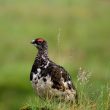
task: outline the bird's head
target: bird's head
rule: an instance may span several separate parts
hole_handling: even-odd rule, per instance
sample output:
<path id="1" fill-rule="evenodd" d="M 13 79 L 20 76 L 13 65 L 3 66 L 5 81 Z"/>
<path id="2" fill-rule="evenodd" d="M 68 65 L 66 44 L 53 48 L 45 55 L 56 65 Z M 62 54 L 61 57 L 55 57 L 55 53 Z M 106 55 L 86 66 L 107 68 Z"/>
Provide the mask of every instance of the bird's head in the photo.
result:
<path id="1" fill-rule="evenodd" d="M 33 40 L 32 39 L 31 44 L 32 44 L 37 48 L 39 49 L 37 50 L 43 50 L 47 49 L 47 42 L 42 38 L 37 38 Z"/>

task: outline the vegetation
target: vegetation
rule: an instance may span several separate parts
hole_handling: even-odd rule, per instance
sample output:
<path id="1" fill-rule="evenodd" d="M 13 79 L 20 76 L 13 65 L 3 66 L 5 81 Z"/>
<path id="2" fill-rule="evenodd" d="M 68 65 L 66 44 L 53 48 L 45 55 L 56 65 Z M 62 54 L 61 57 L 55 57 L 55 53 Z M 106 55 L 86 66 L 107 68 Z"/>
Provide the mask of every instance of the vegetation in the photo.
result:
<path id="1" fill-rule="evenodd" d="M 89 84 L 89 79 L 90 73 L 89 73 L 82 69 L 80 69 L 78 73 L 78 78 L 77 82 L 78 96 L 79 97 L 78 104 L 73 104 L 65 102 L 59 102 L 55 100 L 51 100 L 47 99 L 48 100 L 43 100 L 38 97 L 34 97 L 34 98 L 31 97 L 27 102 L 24 107 L 21 108 L 21 110 L 109 110 L 110 108 L 110 87 L 109 89 L 107 84 L 107 86 L 102 86 L 94 91 L 89 92 L 93 86 L 90 82 Z"/>
<path id="2" fill-rule="evenodd" d="M 105 110 L 110 109 L 110 42 L 110 4 L 109 0 L 72 0 L 37 0 L 33 0 L 29 1 L 25 0 L 0 0 L 0 54 L 0 110 L 16 110 L 23 106 L 28 107 L 33 110 L 37 107 L 38 108 L 42 108 L 62 110 Z M 77 88 L 79 95 L 79 106 L 70 106 L 67 104 L 54 102 L 44 101 L 35 96 L 30 83 L 29 78 L 30 71 L 34 60 L 35 55 L 37 51 L 34 47 L 30 45 L 30 41 L 37 37 L 41 37 L 45 38 L 48 42 L 49 48 L 49 57 L 57 63 L 65 67 L 71 75 L 74 82 Z M 86 83 L 80 84 L 82 80 L 78 79 L 78 68 L 82 67 L 89 71 L 91 75 Z"/>

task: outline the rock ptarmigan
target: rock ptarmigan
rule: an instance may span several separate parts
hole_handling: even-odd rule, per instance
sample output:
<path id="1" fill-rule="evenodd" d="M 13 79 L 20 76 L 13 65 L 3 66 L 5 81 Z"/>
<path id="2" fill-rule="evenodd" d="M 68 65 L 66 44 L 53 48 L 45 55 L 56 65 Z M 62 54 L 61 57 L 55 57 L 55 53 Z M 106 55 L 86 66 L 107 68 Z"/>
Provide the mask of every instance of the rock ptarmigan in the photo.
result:
<path id="1" fill-rule="evenodd" d="M 48 46 L 46 41 L 42 38 L 38 38 L 34 40 L 33 39 L 31 43 L 38 49 L 38 52 L 33 65 L 31 71 L 30 76 L 30 80 L 34 89 L 38 96 L 45 99 L 46 98 L 55 98 L 53 97 L 69 102 L 67 101 L 77 102 L 77 92 L 74 85 L 73 84 L 71 80 L 71 78 L 69 74 L 63 67 L 58 65 L 49 59 L 48 54 Z"/>

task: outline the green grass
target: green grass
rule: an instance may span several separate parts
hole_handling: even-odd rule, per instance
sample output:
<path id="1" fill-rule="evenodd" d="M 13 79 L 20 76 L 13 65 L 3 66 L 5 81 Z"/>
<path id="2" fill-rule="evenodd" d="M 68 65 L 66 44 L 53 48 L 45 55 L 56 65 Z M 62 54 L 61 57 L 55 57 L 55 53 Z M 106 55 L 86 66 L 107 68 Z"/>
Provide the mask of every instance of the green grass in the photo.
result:
<path id="1" fill-rule="evenodd" d="M 36 102 L 32 97 L 36 97 L 32 89 L 31 85 L 29 81 L 29 76 L 32 64 L 34 60 L 35 54 L 37 53 L 35 48 L 29 44 L 31 40 L 37 37 L 44 37 L 48 41 L 49 49 L 49 54 L 50 58 L 57 63 L 65 67 L 71 75 L 80 95 L 79 99 L 80 103 L 79 108 L 75 108 L 80 110 L 88 110 L 93 108 L 87 108 L 90 106 L 95 106 L 97 110 L 103 110 L 107 109 L 108 92 L 110 91 L 107 87 L 110 88 L 110 36 L 110 2 L 107 0 L 82 0 L 84 1 L 78 0 L 57 0 L 53 1 L 39 0 L 33 0 L 29 1 L 25 0 L 1 0 L 0 3 L 0 64 L 0 110 L 16 110 L 20 108 L 23 104 L 28 103 L 30 99 L 31 99 L 35 107 L 37 106 L 35 103 L 42 107 L 41 103 L 45 103 L 40 100 Z M 77 86 L 77 72 L 80 67 L 84 67 L 84 68 L 92 73 L 92 75 L 88 85 L 86 85 L 84 91 L 82 91 L 82 87 Z M 47 105 L 51 107 L 53 106 L 57 107 L 57 104 L 52 103 L 51 105 Z M 58 35 L 60 39 L 58 45 Z M 68 106 L 64 106 L 65 110 Z M 80 94 L 82 93 L 85 95 Z"/>
<path id="2" fill-rule="evenodd" d="M 110 88 L 107 87 L 109 86 L 103 86 L 97 89 L 99 90 L 95 91 L 97 90 L 92 91 L 89 95 L 87 91 L 89 85 L 78 85 L 78 94 L 79 96 L 78 105 L 74 104 L 72 104 L 64 102 L 58 102 L 54 100 L 43 100 L 37 97 L 32 98 L 32 96 L 27 103 L 19 110 L 109 110 L 110 108 Z"/>

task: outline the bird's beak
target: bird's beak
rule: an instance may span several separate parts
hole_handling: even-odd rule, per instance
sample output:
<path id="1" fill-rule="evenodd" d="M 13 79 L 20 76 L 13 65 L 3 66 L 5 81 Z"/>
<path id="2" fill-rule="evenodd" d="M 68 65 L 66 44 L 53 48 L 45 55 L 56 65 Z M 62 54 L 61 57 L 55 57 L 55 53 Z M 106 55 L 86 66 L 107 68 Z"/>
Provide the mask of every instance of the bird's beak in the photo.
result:
<path id="1" fill-rule="evenodd" d="M 35 40 L 33 40 L 29 43 L 34 44 L 35 42 Z"/>

